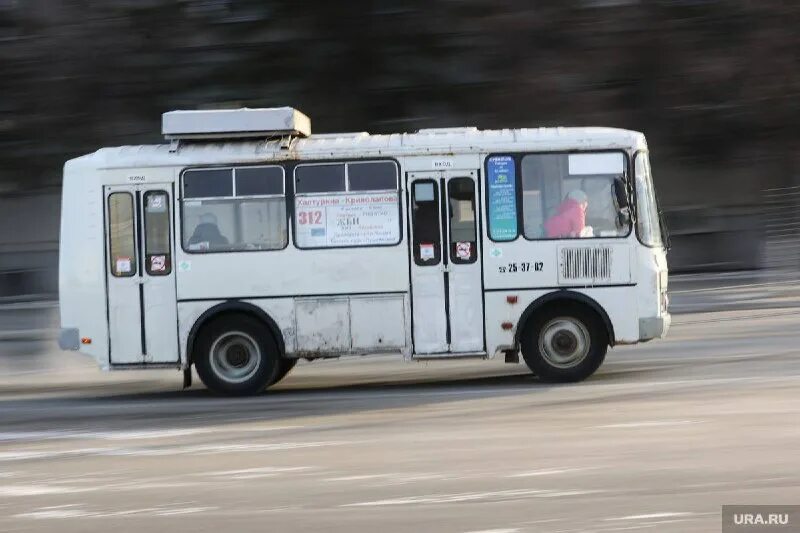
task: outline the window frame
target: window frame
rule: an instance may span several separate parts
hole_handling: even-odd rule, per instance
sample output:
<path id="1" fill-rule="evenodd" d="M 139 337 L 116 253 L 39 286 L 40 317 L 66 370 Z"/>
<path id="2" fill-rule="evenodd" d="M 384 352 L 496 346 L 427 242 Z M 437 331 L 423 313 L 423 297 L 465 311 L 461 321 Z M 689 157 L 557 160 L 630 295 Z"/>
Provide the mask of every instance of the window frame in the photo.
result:
<path id="1" fill-rule="evenodd" d="M 447 248 L 449 261 L 457 265 L 469 265 L 478 261 L 479 253 L 478 242 L 480 229 L 478 224 L 479 216 L 478 217 L 477 181 L 473 177 L 455 175 L 446 180 L 447 203 L 443 206 L 447 209 Z M 473 212 L 473 228 L 475 241 L 466 241 L 469 242 L 474 242 L 475 248 L 471 255 L 470 259 L 465 261 L 460 259 L 453 253 L 452 246 L 460 241 L 452 241 L 452 218 L 450 214 L 450 207 L 451 193 L 450 184 L 456 180 L 465 180 L 472 185 L 472 195 L 471 204 Z M 443 205 L 440 201 L 440 210 Z"/>
<path id="2" fill-rule="evenodd" d="M 180 238 L 181 250 L 185 253 L 199 256 L 217 254 L 244 253 L 258 253 L 282 251 L 288 247 L 291 240 L 289 233 L 291 228 L 288 219 L 291 215 L 290 205 L 287 200 L 294 195 L 287 194 L 287 173 L 284 165 L 259 163 L 259 164 L 226 165 L 191 167 L 186 167 L 181 171 L 179 188 L 180 194 L 178 202 L 180 217 Z M 188 250 L 185 246 L 185 222 L 184 201 L 255 199 L 264 199 L 268 198 L 284 198 L 284 215 L 286 219 L 285 232 L 285 241 L 282 248 L 247 250 L 210 250 L 206 251 Z M 184 198 L 184 176 L 187 171 L 206 170 L 224 170 L 231 169 L 232 190 L 233 196 L 213 197 L 198 197 Z M 280 168 L 283 180 L 283 195 L 256 195 L 236 196 L 236 171 L 236 167 L 241 168 Z"/>
<path id="3" fill-rule="evenodd" d="M 324 250 L 397 247 L 402 244 L 404 240 L 403 225 L 404 221 L 403 198 L 401 183 L 400 164 L 395 158 L 382 158 L 380 159 L 352 159 L 323 160 L 304 162 L 297 162 L 292 169 L 292 190 L 291 201 L 287 212 L 290 219 L 292 239 L 292 243 L 295 249 L 304 251 L 311 250 Z M 333 196 L 357 194 L 379 193 L 381 192 L 392 192 L 397 194 L 398 222 L 398 239 L 395 243 L 372 244 L 364 244 L 348 246 L 301 246 L 297 240 L 295 204 L 297 197 Z M 298 167 L 329 165 L 332 164 L 343 164 L 345 168 L 345 191 L 339 191 L 307 193 L 296 193 L 296 171 Z M 375 163 L 390 162 L 394 164 L 396 172 L 396 189 L 382 189 L 350 191 L 349 175 L 348 166 L 352 164 Z"/>
<path id="4" fill-rule="evenodd" d="M 305 163 L 299 162 L 295 164 L 292 170 L 292 189 L 295 196 L 299 195 L 304 196 L 327 195 L 336 194 L 347 194 L 349 186 L 347 172 L 347 166 L 345 162 L 341 161 L 326 161 L 320 162 Z M 342 165 L 344 172 L 344 191 L 315 192 L 309 193 L 304 192 L 300 193 L 297 192 L 297 169 L 302 167 L 321 166 L 335 166 L 338 165 Z"/>
<path id="5" fill-rule="evenodd" d="M 200 167 L 185 168 L 181 171 L 180 180 L 180 200 L 189 199 L 187 200 L 198 199 L 218 199 L 235 197 L 235 174 L 234 167 L 229 165 L 224 166 Z M 185 175 L 187 172 L 198 171 L 211 171 L 214 170 L 231 170 L 231 188 L 232 196 L 195 197 L 186 198 L 185 187 Z"/>
<path id="6" fill-rule="evenodd" d="M 107 243 L 108 249 L 108 264 L 109 272 L 112 277 L 122 279 L 136 277 L 140 275 L 139 264 L 139 259 L 140 251 L 138 247 L 137 206 L 137 202 L 133 191 L 123 190 L 118 190 L 114 191 L 110 191 L 106 198 L 108 217 L 107 231 L 108 235 Z M 112 243 L 111 218 L 111 198 L 117 194 L 128 196 L 131 202 L 131 216 L 133 243 L 133 255 L 130 259 L 133 268 L 129 274 L 123 275 L 117 274 L 114 265 L 115 259 L 113 255 Z"/>
<path id="7" fill-rule="evenodd" d="M 516 242 L 522 237 L 525 241 L 530 242 L 575 241 L 579 242 L 594 241 L 601 239 L 628 239 L 634 230 L 635 220 L 630 220 L 627 234 L 612 236 L 599 236 L 576 238 L 541 238 L 533 239 L 525 236 L 524 227 L 522 160 L 527 155 L 562 155 L 608 153 L 622 153 L 624 160 L 624 176 L 628 185 L 631 183 L 633 174 L 633 160 L 630 156 L 628 150 L 620 148 L 601 148 L 596 149 L 528 151 L 522 152 L 493 152 L 486 154 L 483 164 L 484 175 L 483 184 L 486 189 L 484 196 L 484 204 L 486 223 L 486 237 L 491 242 L 499 244 L 506 244 Z M 515 165 L 517 216 L 517 234 L 514 239 L 502 240 L 492 239 L 490 226 L 491 220 L 489 209 L 488 174 L 488 162 L 491 157 L 512 157 Z"/>
<path id="8" fill-rule="evenodd" d="M 238 198 L 263 198 L 286 197 L 286 169 L 281 165 L 240 165 L 232 167 L 233 173 L 232 183 L 233 189 L 233 197 Z M 238 195 L 237 186 L 237 169 L 258 169 L 261 168 L 276 168 L 281 170 L 282 178 L 282 194 L 267 194 L 245 195 Z"/>
<path id="9" fill-rule="evenodd" d="M 368 160 L 346 161 L 345 164 L 345 182 L 346 192 L 350 193 L 351 192 L 365 193 L 386 191 L 391 189 L 360 189 L 352 192 L 351 188 L 349 170 L 350 165 L 356 165 L 373 163 L 393 163 L 395 167 L 395 188 L 399 195 L 400 191 L 400 172 L 399 165 L 394 159 L 390 160 Z"/>
<path id="10" fill-rule="evenodd" d="M 410 185 L 408 193 L 409 197 L 409 204 L 411 207 L 409 215 L 409 226 L 413 231 L 413 238 L 410 239 L 410 260 L 418 267 L 423 267 L 438 266 L 446 263 L 445 249 L 449 255 L 449 223 L 447 235 L 443 226 L 442 214 L 441 189 L 439 180 L 434 177 L 426 177 L 413 180 Z M 416 226 L 413 213 L 413 205 L 415 202 L 416 184 L 430 183 L 433 187 L 434 198 L 428 201 L 434 204 L 436 213 L 436 217 L 438 228 L 438 250 L 434 248 L 436 262 L 422 262 L 421 257 L 421 252 L 418 260 L 417 254 L 418 248 L 421 243 L 417 241 L 417 235 Z M 443 246 L 447 239 L 447 247 Z"/>
<path id="11" fill-rule="evenodd" d="M 638 149 L 633 153 L 632 162 L 631 177 L 632 175 L 631 186 L 632 196 L 633 200 L 631 225 L 636 227 L 636 234 L 637 240 L 641 245 L 651 249 L 668 249 L 668 236 L 664 227 L 664 223 L 657 193 L 652 175 L 652 166 L 650 160 L 650 154 L 648 149 Z M 648 244 L 643 241 L 639 229 L 639 208 L 638 193 L 636 181 L 636 161 L 640 154 L 645 154 L 648 161 L 649 177 L 654 199 L 654 204 L 655 214 L 659 224 L 659 231 L 658 233 L 660 242 L 655 244 Z"/>
<path id="12" fill-rule="evenodd" d="M 173 271 L 174 257 L 172 243 L 172 210 L 170 206 L 170 193 L 164 189 L 149 189 L 142 192 L 142 231 L 143 235 L 142 258 L 144 262 L 144 273 L 152 277 L 158 277 L 169 276 Z M 163 194 L 166 198 L 167 231 L 167 250 L 166 254 L 152 254 L 148 253 L 148 218 L 147 205 L 148 195 Z M 167 269 L 163 272 L 152 272 L 150 266 L 149 257 L 153 255 L 167 255 L 168 262 Z"/>

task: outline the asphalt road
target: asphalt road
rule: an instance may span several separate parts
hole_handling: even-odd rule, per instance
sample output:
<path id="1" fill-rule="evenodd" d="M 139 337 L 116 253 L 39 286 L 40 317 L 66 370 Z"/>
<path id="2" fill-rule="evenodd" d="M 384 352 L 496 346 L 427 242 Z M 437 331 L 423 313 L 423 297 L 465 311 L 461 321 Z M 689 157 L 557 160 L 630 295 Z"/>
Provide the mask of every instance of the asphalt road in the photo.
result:
<path id="1" fill-rule="evenodd" d="M 228 532 L 250 531 L 511 532 L 665 531 L 686 532 L 719 531 L 721 504 L 800 504 L 800 326 L 796 311 L 790 308 L 679 315 L 668 340 L 613 350 L 597 375 L 583 384 L 554 386 L 541 384 L 520 366 L 494 361 L 403 362 L 395 358 L 375 357 L 299 365 L 282 384 L 259 397 L 232 400 L 211 396 L 199 385 L 181 392 L 178 372 L 103 374 L 75 355 L 42 353 L 31 368 L 0 357 L 0 515 L 0 531 L 121 532 L 157 531 Z"/>

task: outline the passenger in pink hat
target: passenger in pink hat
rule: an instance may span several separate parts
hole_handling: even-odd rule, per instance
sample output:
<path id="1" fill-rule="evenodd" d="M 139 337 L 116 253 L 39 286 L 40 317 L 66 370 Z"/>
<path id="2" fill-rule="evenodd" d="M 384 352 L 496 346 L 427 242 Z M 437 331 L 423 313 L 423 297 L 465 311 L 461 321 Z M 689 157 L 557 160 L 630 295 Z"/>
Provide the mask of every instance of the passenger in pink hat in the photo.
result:
<path id="1" fill-rule="evenodd" d="M 581 190 L 577 189 L 570 192 L 559 206 L 556 214 L 549 218 L 544 225 L 547 238 L 572 238 L 592 236 L 592 228 L 586 226 L 586 210 L 588 206 L 588 196 Z"/>

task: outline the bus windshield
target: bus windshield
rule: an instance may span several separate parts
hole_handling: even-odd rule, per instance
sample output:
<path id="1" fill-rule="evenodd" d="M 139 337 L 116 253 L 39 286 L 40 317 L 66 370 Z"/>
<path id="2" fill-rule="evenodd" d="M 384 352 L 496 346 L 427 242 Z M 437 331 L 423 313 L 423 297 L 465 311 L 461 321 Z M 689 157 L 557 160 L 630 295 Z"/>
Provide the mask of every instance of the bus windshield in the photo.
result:
<path id="1" fill-rule="evenodd" d="M 635 180 L 637 207 L 637 233 L 642 244 L 652 247 L 659 247 L 663 246 L 662 232 L 648 155 L 646 152 L 641 152 L 636 155 L 635 166 Z"/>

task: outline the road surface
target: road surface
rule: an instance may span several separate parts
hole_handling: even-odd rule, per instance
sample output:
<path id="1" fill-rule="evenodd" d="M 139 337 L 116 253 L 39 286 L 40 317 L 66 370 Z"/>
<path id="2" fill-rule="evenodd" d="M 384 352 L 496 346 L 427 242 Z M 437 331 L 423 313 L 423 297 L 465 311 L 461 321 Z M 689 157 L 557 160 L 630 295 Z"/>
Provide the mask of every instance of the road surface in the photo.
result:
<path id="1" fill-rule="evenodd" d="M 510 533 L 514 532 L 719 531 L 721 504 L 800 504 L 800 318 L 792 307 L 679 315 L 668 340 L 613 350 L 596 376 L 580 385 L 542 385 L 521 366 L 494 361 L 453 361 L 407 364 L 393 357 L 356 358 L 299 365 L 283 383 L 258 398 L 228 399 L 211 396 L 199 385 L 181 392 L 178 372 L 126 372 L 104 375 L 75 354 L 40 353 L 34 367 L 0 356 L 0 402 L 0 531 L 11 532 L 269 531 Z"/>

